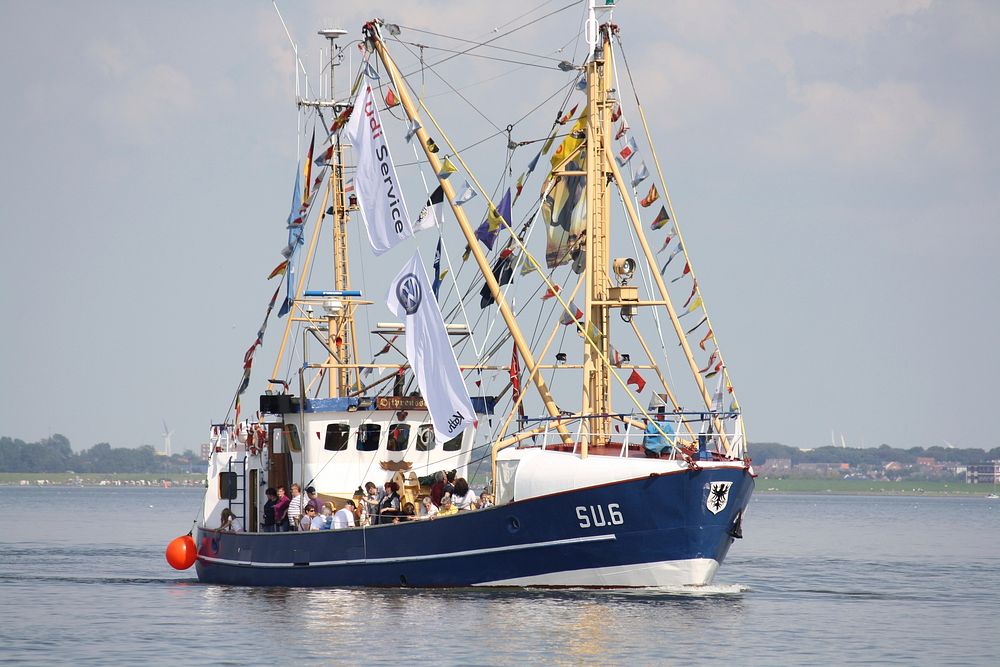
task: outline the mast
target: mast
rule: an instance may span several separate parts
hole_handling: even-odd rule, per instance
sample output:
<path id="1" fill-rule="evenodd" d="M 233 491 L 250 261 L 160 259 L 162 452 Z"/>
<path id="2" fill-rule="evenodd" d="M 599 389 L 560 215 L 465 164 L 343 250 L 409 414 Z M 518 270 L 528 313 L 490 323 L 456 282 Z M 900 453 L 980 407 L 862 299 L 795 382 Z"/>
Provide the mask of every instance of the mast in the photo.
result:
<path id="1" fill-rule="evenodd" d="M 587 420 L 588 435 L 581 444 L 581 457 L 587 457 L 587 443 L 597 446 L 607 441 L 611 430 L 611 387 L 608 368 L 605 361 L 608 357 L 609 311 L 609 244 L 610 200 L 606 148 L 610 143 L 610 119 L 609 83 L 612 79 L 606 25 L 602 25 L 591 42 L 592 56 L 586 66 L 588 90 L 588 116 L 586 128 L 586 232 L 585 293 L 586 333 L 584 341 L 583 415 L 598 415 Z M 595 19 L 591 8 L 591 21 Z"/>

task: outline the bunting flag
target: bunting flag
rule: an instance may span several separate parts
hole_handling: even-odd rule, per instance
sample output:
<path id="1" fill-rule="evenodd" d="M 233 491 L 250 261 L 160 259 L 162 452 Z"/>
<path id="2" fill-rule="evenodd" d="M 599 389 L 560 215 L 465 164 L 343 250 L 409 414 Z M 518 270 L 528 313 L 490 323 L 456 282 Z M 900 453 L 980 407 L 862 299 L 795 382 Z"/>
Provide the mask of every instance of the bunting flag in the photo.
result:
<path id="1" fill-rule="evenodd" d="M 284 274 L 286 270 L 288 265 L 288 261 L 286 260 L 278 264 L 270 273 L 267 278 L 268 280 L 272 279 L 277 276 Z"/>
<path id="2" fill-rule="evenodd" d="M 304 244 L 304 227 L 301 216 L 297 214 L 301 206 L 300 189 L 300 181 L 301 175 L 297 166 L 291 208 L 287 221 L 288 237 L 288 242 L 282 253 L 286 260 L 286 297 L 279 310 L 278 317 L 284 317 L 291 308 L 294 296 L 295 257 L 299 248 Z"/>
<path id="3" fill-rule="evenodd" d="M 628 132 L 630 128 L 627 123 L 627 122 L 623 120 L 620 127 L 617 131 L 615 135 L 615 140 L 619 140 Z"/>
<path id="4" fill-rule="evenodd" d="M 713 332 L 710 327 L 707 334 L 700 340 L 698 344 L 701 349 L 705 352 L 705 343 L 713 336 Z M 731 392 L 731 386 L 730 389 Z"/>
<path id="5" fill-rule="evenodd" d="M 243 372 L 240 385 L 236 393 L 237 407 L 237 422 L 238 420 L 238 408 L 239 396 L 244 393 L 249 385 L 255 352 L 258 347 L 262 346 L 264 334 L 266 330 L 270 315 L 276 303 L 281 287 L 280 283 L 276 288 L 268 304 L 264 318 L 253 343 L 248 349 L 244 356 Z"/>
<path id="6" fill-rule="evenodd" d="M 588 109 L 584 109 L 566 137 L 555 151 L 550 160 L 551 167 L 554 169 L 576 152 L 579 147 L 584 143 Z"/>
<path id="7" fill-rule="evenodd" d="M 396 95 L 391 87 L 389 87 L 386 94 L 385 98 L 386 108 L 389 109 L 399 105 L 399 101 Z"/>
<path id="8" fill-rule="evenodd" d="M 438 178 L 442 180 L 447 180 L 453 173 L 457 172 L 457 167 L 449 160 L 451 159 L 446 156 L 440 171 L 437 174 Z"/>
<path id="9" fill-rule="evenodd" d="M 612 113 L 611 118 L 611 122 L 616 122 L 621 116 L 622 112 L 620 104 L 616 104 L 615 108 Z"/>
<path id="10" fill-rule="evenodd" d="M 433 264 L 434 274 L 432 289 L 435 299 L 439 301 L 439 293 L 442 280 L 441 265 L 442 243 L 442 237 L 439 236 L 435 252 Z"/>
<path id="11" fill-rule="evenodd" d="M 501 286 L 511 283 L 513 279 L 513 252 L 509 247 L 501 251 L 497 259 L 492 266 L 492 273 L 498 285 Z M 484 284 L 480 292 L 481 299 L 480 303 L 480 307 L 484 309 L 495 302 L 492 292 L 488 284 Z"/>
<path id="12" fill-rule="evenodd" d="M 413 235 L 412 224 L 403 199 L 383 126 L 380 121 L 378 108 L 374 101 L 372 87 L 367 85 L 347 124 L 347 133 L 356 157 L 355 186 L 359 207 L 373 252 L 377 257 Z"/>
<path id="13" fill-rule="evenodd" d="M 667 249 L 668 246 L 674 237 L 674 233 L 669 233 L 666 237 L 661 247 L 657 250 L 657 254 L 658 254 Z"/>
<path id="14" fill-rule="evenodd" d="M 334 134 L 340 130 L 347 122 L 353 110 L 353 105 L 352 105 L 345 108 L 341 113 L 337 115 L 330 128 L 330 133 Z"/>
<path id="15" fill-rule="evenodd" d="M 464 181 L 462 190 L 460 195 L 456 198 L 455 203 L 456 206 L 462 206 L 477 196 L 477 193 L 467 181 Z"/>
<path id="16" fill-rule="evenodd" d="M 634 156 L 638 149 L 635 141 L 633 137 L 630 137 L 624 147 L 620 150 L 616 156 L 616 161 L 620 167 L 624 167 Z"/>
<path id="17" fill-rule="evenodd" d="M 717 413 L 723 411 L 723 378 L 721 375 L 712 398 L 711 406 L 711 410 Z"/>
<path id="18" fill-rule="evenodd" d="M 329 163 L 332 159 L 333 154 L 335 146 L 331 145 L 318 157 L 314 161 L 315 164 L 320 165 L 324 165 Z"/>
<path id="19" fill-rule="evenodd" d="M 373 359 L 377 357 L 387 353 L 392 349 L 392 345 L 395 340 L 400 336 L 394 335 L 386 344 L 381 350 L 373 355 Z"/>
<path id="20" fill-rule="evenodd" d="M 633 188 L 637 187 L 640 183 L 648 177 L 649 171 L 647 166 L 644 161 L 640 163 L 640 166 L 633 176 L 631 181 L 631 185 Z"/>
<path id="21" fill-rule="evenodd" d="M 572 300 L 569 305 L 569 310 L 563 312 L 559 319 L 559 323 L 564 326 L 567 326 L 583 318 L 583 312 Z"/>
<path id="22" fill-rule="evenodd" d="M 697 280 L 694 280 L 691 292 L 688 297 L 686 301 L 682 305 L 682 307 L 687 307 L 694 296 L 697 292 L 698 288 Z"/>
<path id="23" fill-rule="evenodd" d="M 699 295 L 688 307 L 686 311 L 678 317 L 683 317 L 693 312 L 702 306 L 702 300 Z"/>
<path id="24" fill-rule="evenodd" d="M 712 367 L 715 362 L 718 352 L 717 350 L 713 350 L 706 365 L 704 369 L 699 369 L 699 373 L 704 373 L 709 371 Z"/>
<path id="25" fill-rule="evenodd" d="M 562 116 L 560 120 L 557 121 L 559 125 L 565 125 L 574 115 L 580 103 L 578 103 L 572 107 L 569 112 Z"/>
<path id="26" fill-rule="evenodd" d="M 435 154 L 439 152 L 439 149 L 433 139 L 428 138 L 427 143 L 427 148 L 430 153 Z"/>
<path id="27" fill-rule="evenodd" d="M 639 374 L 634 368 L 625 385 L 636 385 L 637 389 L 637 393 L 641 393 L 646 385 L 646 382 Z"/>
<path id="28" fill-rule="evenodd" d="M 366 378 L 370 376 L 374 372 L 374 368 L 370 366 L 366 366 L 361 368 L 360 373 L 361 378 Z"/>
<path id="29" fill-rule="evenodd" d="M 420 231 L 432 228 L 436 226 L 441 226 L 443 222 L 442 213 L 442 209 L 444 197 L 444 192 L 442 186 L 438 184 L 438 187 L 432 192 L 425 205 L 420 212 L 416 221 L 413 226 L 415 231 Z"/>
<path id="30" fill-rule="evenodd" d="M 686 336 L 689 335 L 700 327 L 707 322 L 707 316 L 703 317 L 701 321 L 693 327 L 687 330 L 685 333 Z"/>
<path id="31" fill-rule="evenodd" d="M 520 175 L 516 183 L 514 196 L 515 200 L 519 197 L 522 191 L 525 179 L 529 172 L 525 172 Z"/>
<path id="32" fill-rule="evenodd" d="M 620 368 L 622 363 L 622 357 L 618 350 L 612 346 L 609 346 L 609 355 L 612 365 Z"/>
<path id="33" fill-rule="evenodd" d="M 375 80 L 379 80 L 380 78 L 374 66 L 369 61 L 365 61 L 365 75 L 369 78 Z"/>
<path id="34" fill-rule="evenodd" d="M 533 172 L 536 167 L 538 162 L 542 155 L 544 151 L 540 151 L 528 164 L 528 173 Z"/>
<path id="35" fill-rule="evenodd" d="M 548 153 L 557 135 L 558 131 L 558 126 L 554 125 L 552 130 L 549 136 L 546 140 L 539 154 L 544 154 Z"/>
<path id="36" fill-rule="evenodd" d="M 576 84 L 576 89 L 579 91 L 586 91 L 588 84 L 586 77 L 582 76 L 578 80 Z"/>
<path id="37" fill-rule="evenodd" d="M 682 272 L 682 274 L 671 280 L 672 283 L 676 282 L 684 277 L 690 273 L 690 265 L 686 262 Z"/>
<path id="38" fill-rule="evenodd" d="M 412 119 L 407 121 L 407 129 L 405 135 L 405 139 L 408 144 L 416 134 L 422 127 L 417 121 Z"/>
<path id="39" fill-rule="evenodd" d="M 463 250 L 462 261 L 464 262 L 468 261 L 468 260 L 472 253 L 472 249 L 470 245 L 466 245 L 464 252 Z"/>
<path id="40" fill-rule="evenodd" d="M 720 360 L 715 366 L 712 370 L 705 375 L 706 379 L 713 377 L 718 374 L 722 367 L 722 363 Z"/>
<path id="41" fill-rule="evenodd" d="M 664 206 L 662 206 L 656 217 L 651 224 L 651 230 L 658 230 L 667 224 L 671 220 L 668 213 Z M 654 184 L 653 188 L 655 188 Z"/>
<path id="42" fill-rule="evenodd" d="M 525 417 L 524 403 L 518 403 L 521 395 L 520 376 L 521 372 L 516 342 L 513 347 L 511 363 L 509 372 L 510 381 L 512 389 L 512 399 L 518 406 L 519 417 L 522 421 Z"/>
<path id="43" fill-rule="evenodd" d="M 315 142 L 315 130 L 314 128 L 307 156 L 307 158 L 303 168 L 304 169 L 303 178 L 305 185 L 302 196 L 302 204 L 306 205 L 310 198 L 310 186 L 311 172 Z"/>
<path id="44" fill-rule="evenodd" d="M 654 202 L 658 200 L 659 194 L 655 184 L 652 184 L 648 193 L 644 198 L 640 200 L 640 204 L 643 208 L 647 208 Z"/>
<path id="45" fill-rule="evenodd" d="M 234 423 L 239 423 L 240 414 L 241 410 L 241 404 L 240 397 L 237 395 L 235 403 L 235 416 Z"/>
<path id="46" fill-rule="evenodd" d="M 661 269 L 661 275 L 665 274 L 666 270 L 671 262 L 677 255 L 683 251 L 683 246 L 679 243 L 677 247 L 672 251 L 665 263 Z"/>
<path id="47" fill-rule="evenodd" d="M 476 237 L 491 250 L 492 250 L 500 228 L 503 221 L 506 221 L 508 226 L 511 224 L 511 191 L 507 189 L 502 199 L 496 208 L 491 206 L 487 214 L 486 218 L 477 229 L 475 233 Z"/>
<path id="48" fill-rule="evenodd" d="M 557 285 L 552 285 L 554 286 L 548 288 L 541 298 L 542 301 L 552 298 L 561 291 L 561 287 Z"/>

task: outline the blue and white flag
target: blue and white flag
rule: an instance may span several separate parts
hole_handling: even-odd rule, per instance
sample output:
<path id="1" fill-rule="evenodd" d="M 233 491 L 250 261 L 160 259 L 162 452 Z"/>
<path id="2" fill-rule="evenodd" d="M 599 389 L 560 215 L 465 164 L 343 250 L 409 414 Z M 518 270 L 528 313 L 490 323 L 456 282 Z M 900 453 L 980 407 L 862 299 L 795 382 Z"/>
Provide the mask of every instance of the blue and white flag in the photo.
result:
<path id="1" fill-rule="evenodd" d="M 477 193 L 469 183 L 465 181 L 461 192 L 455 200 L 455 205 L 459 206 L 463 205 L 475 197 Z"/>
<path id="2" fill-rule="evenodd" d="M 345 131 L 355 151 L 356 159 L 355 190 L 362 217 L 375 255 L 381 255 L 400 242 L 413 235 L 413 231 L 379 115 L 377 105 L 370 85 L 366 85 L 365 89 L 356 102 Z"/>
<path id="3" fill-rule="evenodd" d="M 631 185 L 634 189 L 636 187 L 644 180 L 649 176 L 649 171 L 647 166 L 645 162 L 643 161 L 638 169 L 634 174 L 631 181 Z"/>
<path id="4" fill-rule="evenodd" d="M 405 323 L 406 355 L 430 414 L 437 442 L 447 442 L 464 431 L 467 426 L 474 424 L 476 419 L 469 394 L 451 346 L 443 318 L 436 302 L 418 250 L 391 283 L 387 296 L 387 307 Z"/>
<path id="5" fill-rule="evenodd" d="M 286 297 L 279 308 L 278 317 L 283 317 L 289 312 L 293 303 L 295 294 L 295 263 L 298 249 L 304 244 L 304 224 L 299 212 L 301 208 L 301 170 L 297 163 L 296 170 L 296 175 L 290 212 L 287 219 L 288 241 L 286 246 L 282 251 L 282 255 L 287 259 L 287 265 L 285 273 L 286 283 Z"/>

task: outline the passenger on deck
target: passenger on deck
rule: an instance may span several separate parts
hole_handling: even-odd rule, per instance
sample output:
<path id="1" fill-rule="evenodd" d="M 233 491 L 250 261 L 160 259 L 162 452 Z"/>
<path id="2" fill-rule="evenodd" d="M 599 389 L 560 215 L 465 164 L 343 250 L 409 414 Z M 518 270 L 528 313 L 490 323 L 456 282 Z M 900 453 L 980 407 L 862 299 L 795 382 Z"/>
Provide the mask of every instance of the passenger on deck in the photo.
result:
<path id="1" fill-rule="evenodd" d="M 398 494 L 399 486 L 396 482 L 390 481 L 384 485 L 385 492 L 385 496 L 379 504 L 379 523 L 384 524 L 391 523 L 393 518 L 399 515 L 400 511 L 400 498 Z"/>
<path id="2" fill-rule="evenodd" d="M 335 508 L 333 502 L 326 502 L 323 506 L 321 512 L 321 516 L 323 520 L 322 530 L 328 530 L 333 528 L 333 517 L 335 513 Z"/>
<path id="3" fill-rule="evenodd" d="M 430 493 L 430 497 L 431 501 L 436 507 L 440 505 L 441 498 L 444 494 L 445 478 L 445 474 L 443 471 L 439 471 L 434 474 L 434 483 L 431 488 Z"/>
<path id="4" fill-rule="evenodd" d="M 232 511 L 228 508 L 223 508 L 221 515 L 221 522 L 220 531 L 235 532 L 242 532 L 243 529 L 241 524 Z"/>
<path id="5" fill-rule="evenodd" d="M 452 500 L 453 505 L 460 511 L 476 509 L 477 496 L 469 487 L 467 480 L 464 478 L 458 478 L 455 482 Z"/>
<path id="6" fill-rule="evenodd" d="M 313 524 L 315 519 L 319 517 L 319 516 L 314 507 L 308 506 L 299 521 L 299 531 L 306 531 L 313 530 Z"/>
<path id="7" fill-rule="evenodd" d="M 277 523 L 275 517 L 275 507 L 277 500 L 277 492 L 274 488 L 268 487 L 265 492 L 267 499 L 263 511 L 263 515 L 262 532 L 267 532 L 269 533 L 277 531 Z"/>
<path id="8" fill-rule="evenodd" d="M 456 470 L 452 470 L 446 473 L 446 481 L 444 487 L 444 493 L 453 493 L 455 487 L 454 486 L 455 481 L 457 472 Z"/>
<path id="9" fill-rule="evenodd" d="M 297 484 L 291 484 L 291 497 L 288 509 L 288 515 L 290 523 L 294 529 L 299 529 L 301 517 L 303 516 L 303 497 L 301 491 L 301 487 Z"/>
<path id="10" fill-rule="evenodd" d="M 408 521 L 413 520 L 417 518 L 416 513 L 416 508 L 412 502 L 408 502 L 403 505 L 400 517 L 402 521 Z"/>
<path id="11" fill-rule="evenodd" d="M 425 496 L 422 500 L 420 519 L 427 519 L 431 518 L 439 512 L 438 507 L 433 502 L 431 496 Z"/>
<path id="12" fill-rule="evenodd" d="M 312 485 L 306 488 L 307 499 L 308 498 L 304 506 L 311 505 L 315 508 L 318 515 L 322 515 L 323 501 L 318 496 L 316 490 Z"/>
<path id="13" fill-rule="evenodd" d="M 279 532 L 286 532 L 290 530 L 290 524 L 288 516 L 288 508 L 290 500 L 286 494 L 285 487 L 281 486 L 277 490 L 278 497 L 275 506 L 275 518 Z"/>
<path id="14" fill-rule="evenodd" d="M 492 495 L 488 491 L 484 490 L 479 497 L 478 505 L 479 509 L 485 509 L 494 506 Z"/>
<path id="15" fill-rule="evenodd" d="M 458 513 L 457 508 L 452 504 L 451 494 L 446 494 L 442 497 L 440 509 L 433 517 L 434 519 L 445 516 L 450 516 Z"/>
<path id="16" fill-rule="evenodd" d="M 322 530 L 327 527 L 326 517 L 324 516 L 313 507 L 309 506 L 306 510 L 306 517 L 309 521 L 309 526 L 308 530 L 315 531 Z"/>
<path id="17" fill-rule="evenodd" d="M 333 529 L 340 529 L 355 526 L 355 503 L 351 500 L 347 500 L 344 506 L 334 514 L 333 521 Z"/>
<path id="18" fill-rule="evenodd" d="M 379 505 L 383 496 L 379 493 L 375 484 L 369 481 L 365 485 L 366 495 L 364 499 L 362 507 L 363 513 L 363 525 L 376 525 L 379 512 Z"/>

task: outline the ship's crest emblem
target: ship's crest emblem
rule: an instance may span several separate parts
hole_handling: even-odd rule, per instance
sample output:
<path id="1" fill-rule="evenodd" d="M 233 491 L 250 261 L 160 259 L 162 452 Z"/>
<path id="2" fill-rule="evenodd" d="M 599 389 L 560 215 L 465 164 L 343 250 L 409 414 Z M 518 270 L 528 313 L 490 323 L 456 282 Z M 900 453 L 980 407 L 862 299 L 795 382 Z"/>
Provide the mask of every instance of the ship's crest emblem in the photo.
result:
<path id="1" fill-rule="evenodd" d="M 713 514 L 717 514 L 727 507 L 729 498 L 729 494 L 732 481 L 722 481 L 720 482 L 712 482 L 707 485 L 708 489 L 706 504 L 707 509 Z"/>

